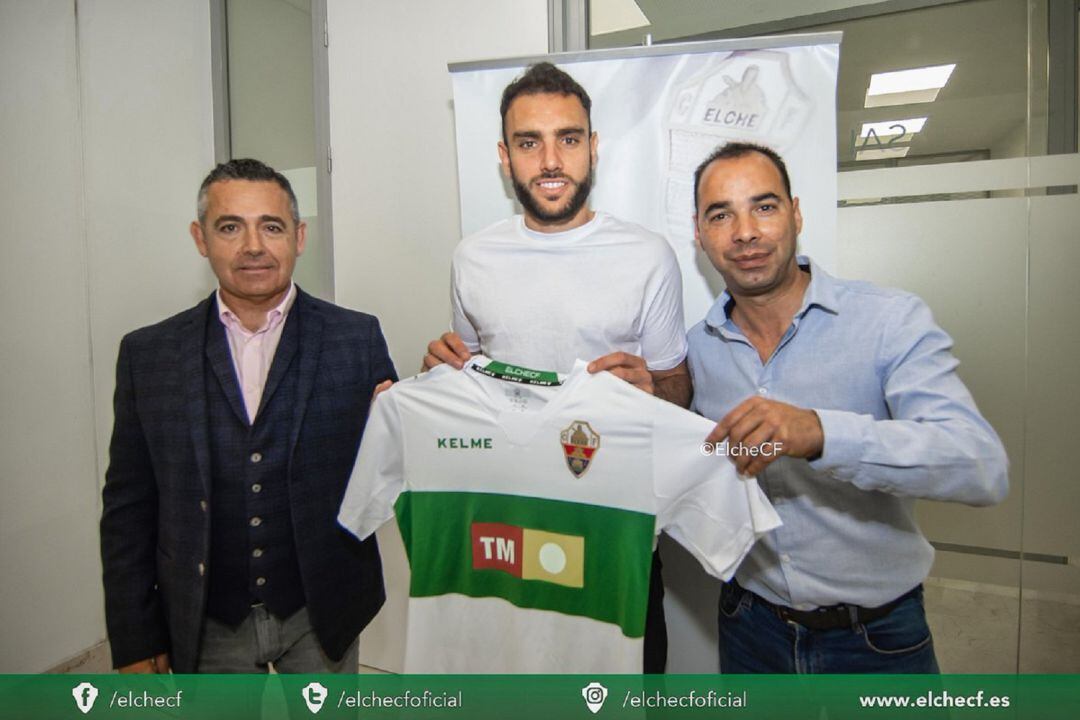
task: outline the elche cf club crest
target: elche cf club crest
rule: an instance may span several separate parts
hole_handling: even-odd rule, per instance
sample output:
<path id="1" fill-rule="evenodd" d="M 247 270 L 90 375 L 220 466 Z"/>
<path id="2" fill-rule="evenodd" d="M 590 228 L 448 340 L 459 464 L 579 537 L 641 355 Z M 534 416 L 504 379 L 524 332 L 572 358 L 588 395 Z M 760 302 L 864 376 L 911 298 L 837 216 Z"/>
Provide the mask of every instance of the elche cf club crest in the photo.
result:
<path id="1" fill-rule="evenodd" d="M 568 427 L 561 431 L 560 438 L 568 468 L 575 477 L 581 477 L 589 468 L 600 445 L 600 435 L 585 421 L 575 420 Z"/>

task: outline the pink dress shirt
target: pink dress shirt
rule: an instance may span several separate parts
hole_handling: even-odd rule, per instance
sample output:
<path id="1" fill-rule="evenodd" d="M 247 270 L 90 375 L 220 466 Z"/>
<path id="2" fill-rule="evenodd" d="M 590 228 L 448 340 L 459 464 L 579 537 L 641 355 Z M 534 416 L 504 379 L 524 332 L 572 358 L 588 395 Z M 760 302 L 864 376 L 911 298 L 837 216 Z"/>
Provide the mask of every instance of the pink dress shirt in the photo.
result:
<path id="1" fill-rule="evenodd" d="M 219 317 L 226 330 L 234 367 L 244 400 L 249 422 L 253 423 L 257 412 L 273 358 L 281 338 L 285 321 L 296 296 L 296 285 L 291 283 L 290 289 L 280 304 L 269 312 L 263 326 L 254 332 L 245 328 L 234 313 L 226 306 L 219 287 L 217 294 Z"/>

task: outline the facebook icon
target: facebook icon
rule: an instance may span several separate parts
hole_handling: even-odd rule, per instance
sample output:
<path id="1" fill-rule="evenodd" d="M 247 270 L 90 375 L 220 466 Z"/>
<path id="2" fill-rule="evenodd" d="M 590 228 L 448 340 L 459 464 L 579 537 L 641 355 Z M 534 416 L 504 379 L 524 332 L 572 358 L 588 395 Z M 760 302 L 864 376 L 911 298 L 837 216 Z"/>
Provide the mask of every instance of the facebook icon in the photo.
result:
<path id="1" fill-rule="evenodd" d="M 88 713 L 92 708 L 98 696 L 99 692 L 97 688 L 88 682 L 83 682 L 72 689 L 72 694 L 79 710 L 84 714 Z"/>

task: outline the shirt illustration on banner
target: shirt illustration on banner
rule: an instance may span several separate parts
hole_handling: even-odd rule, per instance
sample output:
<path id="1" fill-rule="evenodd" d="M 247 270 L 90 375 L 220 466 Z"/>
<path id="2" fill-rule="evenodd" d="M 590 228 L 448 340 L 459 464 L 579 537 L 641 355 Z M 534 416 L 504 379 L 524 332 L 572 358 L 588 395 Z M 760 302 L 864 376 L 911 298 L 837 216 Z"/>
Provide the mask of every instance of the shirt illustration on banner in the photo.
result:
<path id="1" fill-rule="evenodd" d="M 666 210 L 669 238 L 677 248 L 682 240 L 693 241 L 693 172 L 709 153 L 726 142 L 741 141 L 766 145 L 784 154 L 800 137 L 813 107 L 812 101 L 796 83 L 791 71 L 789 53 L 765 50 L 733 52 L 725 57 L 715 56 L 688 78 L 675 80 L 663 129 L 667 162 Z"/>
<path id="2" fill-rule="evenodd" d="M 411 569 L 405 655 L 405 672 L 640 673 L 652 551 L 656 534 L 663 530 L 689 550 L 713 576 L 729 578 L 757 538 L 780 522 L 755 480 L 738 478 L 728 459 L 705 455 L 699 450 L 713 423 L 643 392 L 609 373 L 589 374 L 580 360 L 566 377 L 526 370 L 475 356 L 461 372 L 445 365 L 392 386 L 373 406 L 355 468 L 339 514 L 339 523 L 362 538 L 396 515 Z"/>

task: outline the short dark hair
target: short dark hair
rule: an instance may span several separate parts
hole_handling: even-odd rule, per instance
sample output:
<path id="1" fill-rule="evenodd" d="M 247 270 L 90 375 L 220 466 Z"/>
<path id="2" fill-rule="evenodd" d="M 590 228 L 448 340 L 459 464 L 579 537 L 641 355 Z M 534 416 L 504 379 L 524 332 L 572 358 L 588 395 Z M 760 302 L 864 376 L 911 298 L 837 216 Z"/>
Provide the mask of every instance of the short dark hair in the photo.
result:
<path id="1" fill-rule="evenodd" d="M 210 185 L 218 181 L 237 180 L 275 182 L 288 196 L 293 223 L 299 224 L 300 218 L 297 199 L 288 179 L 283 175 L 259 160 L 247 158 L 237 158 L 217 165 L 206 177 L 200 186 L 197 198 L 197 215 L 200 223 L 205 223 L 208 201 L 207 196 Z"/>
<path id="2" fill-rule="evenodd" d="M 520 95 L 549 94 L 572 95 L 577 97 L 585 110 L 591 130 L 591 99 L 583 87 L 568 74 L 549 62 L 540 62 L 529 66 L 523 74 L 508 85 L 503 92 L 500 107 L 504 142 L 507 142 L 505 125 L 507 112 L 513 101 Z"/>
<path id="3" fill-rule="evenodd" d="M 780 173 L 788 199 L 792 199 L 791 183 L 786 166 L 781 156 L 774 150 L 766 146 L 745 142 L 729 142 L 717 148 L 696 168 L 694 175 L 694 203 L 695 215 L 698 210 L 698 193 L 701 179 L 707 167 L 716 161 L 743 157 L 751 153 L 761 154 L 771 161 Z"/>

